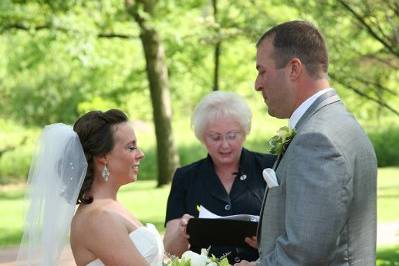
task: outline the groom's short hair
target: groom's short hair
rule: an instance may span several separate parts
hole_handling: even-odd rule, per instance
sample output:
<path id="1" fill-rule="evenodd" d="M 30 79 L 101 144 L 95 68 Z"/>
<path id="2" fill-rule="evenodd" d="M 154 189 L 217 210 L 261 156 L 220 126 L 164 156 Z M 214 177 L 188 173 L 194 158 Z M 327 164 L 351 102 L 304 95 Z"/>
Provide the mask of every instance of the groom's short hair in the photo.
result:
<path id="1" fill-rule="evenodd" d="M 307 71 L 310 76 L 317 79 L 322 78 L 326 78 L 328 70 L 328 54 L 325 42 L 323 36 L 315 26 L 309 22 L 296 20 L 280 24 L 266 31 L 257 42 L 256 47 L 259 48 L 260 44 L 266 39 L 271 39 L 274 49 L 274 61 L 277 68 L 283 68 L 291 59 L 295 57 L 299 58 L 304 65 Z"/>

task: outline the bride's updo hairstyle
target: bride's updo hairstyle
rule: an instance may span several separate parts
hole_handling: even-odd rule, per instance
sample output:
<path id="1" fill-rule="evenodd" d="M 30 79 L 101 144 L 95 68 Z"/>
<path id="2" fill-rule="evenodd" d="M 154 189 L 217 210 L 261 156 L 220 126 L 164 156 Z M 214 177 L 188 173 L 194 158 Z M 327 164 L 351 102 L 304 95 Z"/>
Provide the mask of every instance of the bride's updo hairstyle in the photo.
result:
<path id="1" fill-rule="evenodd" d="M 90 111 L 79 118 L 74 124 L 73 129 L 78 135 L 85 154 L 88 165 L 86 176 L 84 180 L 77 200 L 77 204 L 91 204 L 94 198 L 87 196 L 87 193 L 90 189 L 94 180 L 94 161 L 95 157 L 104 155 L 110 152 L 114 146 L 114 134 L 113 125 L 129 121 L 128 118 L 122 111 L 116 109 L 112 109 L 105 112 L 99 111 Z"/>

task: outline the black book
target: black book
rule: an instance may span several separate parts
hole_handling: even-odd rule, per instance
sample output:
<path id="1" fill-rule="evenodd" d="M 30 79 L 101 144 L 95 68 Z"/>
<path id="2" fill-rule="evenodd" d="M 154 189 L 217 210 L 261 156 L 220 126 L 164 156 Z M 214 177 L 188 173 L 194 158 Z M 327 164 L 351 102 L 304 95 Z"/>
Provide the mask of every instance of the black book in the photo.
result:
<path id="1" fill-rule="evenodd" d="M 232 216 L 217 218 L 190 218 L 187 225 L 187 233 L 190 237 L 189 242 L 192 247 L 202 248 L 206 248 L 217 245 L 226 246 L 249 247 L 245 242 L 245 237 L 257 236 L 256 235 L 259 217 L 251 215 L 236 215 Z"/>

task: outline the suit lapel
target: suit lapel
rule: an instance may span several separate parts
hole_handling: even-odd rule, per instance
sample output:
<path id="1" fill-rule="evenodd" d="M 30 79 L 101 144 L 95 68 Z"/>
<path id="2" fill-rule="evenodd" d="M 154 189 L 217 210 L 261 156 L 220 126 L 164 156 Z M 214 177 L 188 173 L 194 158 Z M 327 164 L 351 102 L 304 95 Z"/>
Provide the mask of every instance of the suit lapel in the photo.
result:
<path id="1" fill-rule="evenodd" d="M 279 163 L 282 158 L 282 154 L 279 154 L 277 157 L 276 161 L 274 163 L 272 169 L 275 170 L 277 169 Z"/>
<path id="2" fill-rule="evenodd" d="M 261 239 L 261 229 L 263 217 L 264 209 L 264 205 L 265 205 L 268 192 L 269 189 L 267 185 L 266 187 L 264 197 L 262 203 L 261 210 L 260 214 L 259 219 L 257 230 L 257 241 L 258 247 L 260 247 Z"/>
<path id="3" fill-rule="evenodd" d="M 313 103 L 303 115 L 299 120 L 294 129 L 298 132 L 306 121 L 315 113 L 320 109 L 325 106 L 338 101 L 340 100 L 335 91 L 331 90 L 323 94 L 314 101 Z"/>
<path id="4" fill-rule="evenodd" d="M 298 132 L 307 120 L 315 113 L 320 109 L 325 106 L 340 100 L 335 91 L 331 90 L 323 94 L 319 97 L 316 100 L 308 109 L 300 119 L 294 129 Z M 257 240 L 258 246 L 260 246 L 261 238 L 261 231 L 264 209 L 265 205 L 269 188 L 266 185 L 266 188 L 262 204 L 259 223 L 258 222 L 257 235 Z M 283 156 L 280 154 L 276 160 L 273 166 L 273 170 L 277 170 L 277 168 Z"/>

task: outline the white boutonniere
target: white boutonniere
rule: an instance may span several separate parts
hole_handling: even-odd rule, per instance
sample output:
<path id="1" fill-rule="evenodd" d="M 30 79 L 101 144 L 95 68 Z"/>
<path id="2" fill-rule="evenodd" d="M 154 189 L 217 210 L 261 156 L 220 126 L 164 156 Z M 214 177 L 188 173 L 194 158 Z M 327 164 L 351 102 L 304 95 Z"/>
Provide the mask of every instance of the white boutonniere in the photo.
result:
<path id="1" fill-rule="evenodd" d="M 290 129 L 289 127 L 285 126 L 284 126 L 277 131 L 277 135 L 273 136 L 266 144 L 268 150 L 271 154 L 280 155 L 284 153 L 288 147 L 289 144 L 294 137 L 296 133 L 294 129 Z"/>

